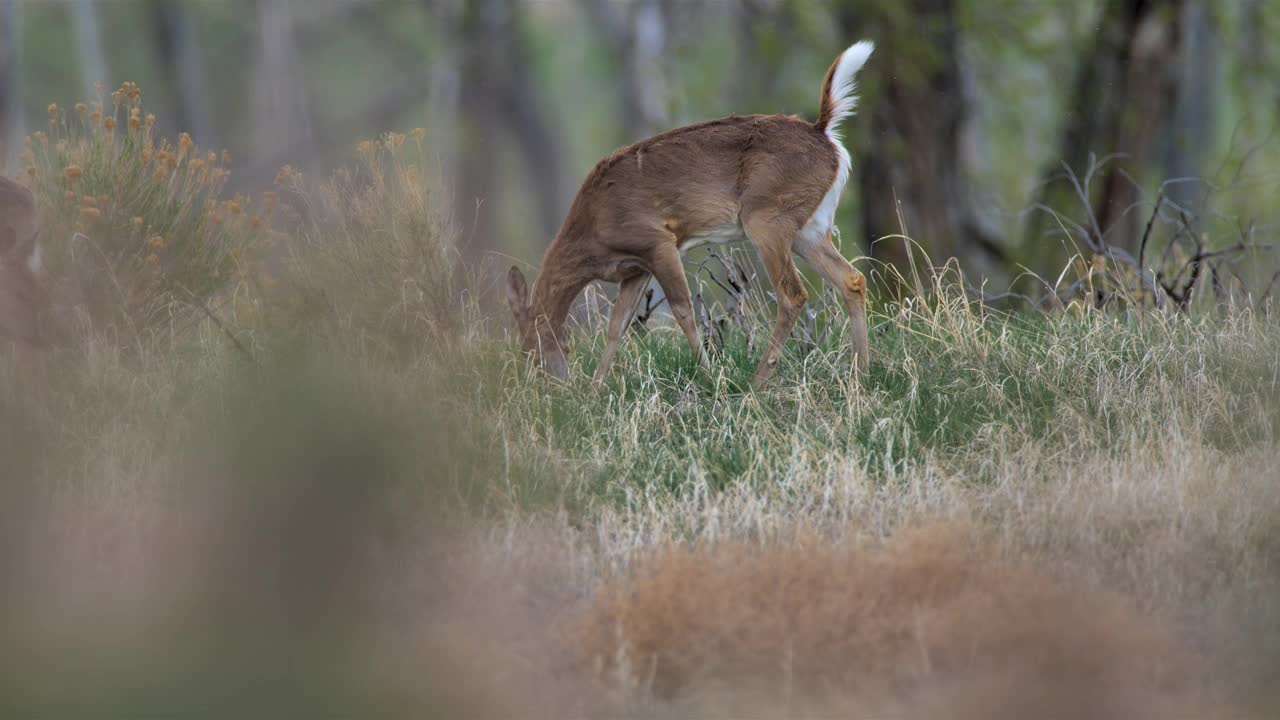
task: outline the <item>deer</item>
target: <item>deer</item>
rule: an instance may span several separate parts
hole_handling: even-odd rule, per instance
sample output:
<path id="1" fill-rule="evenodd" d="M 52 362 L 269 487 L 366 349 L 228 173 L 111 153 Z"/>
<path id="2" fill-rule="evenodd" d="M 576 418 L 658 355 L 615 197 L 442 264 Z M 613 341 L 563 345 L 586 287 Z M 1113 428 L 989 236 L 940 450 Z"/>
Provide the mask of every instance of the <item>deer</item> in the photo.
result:
<path id="1" fill-rule="evenodd" d="M 851 159 L 841 140 L 840 125 L 856 109 L 856 75 L 873 52 L 874 43 L 864 40 L 847 47 L 829 67 L 822 83 L 819 113 L 815 123 L 794 115 L 733 115 L 671 129 L 621 148 L 597 163 L 584 180 L 542 262 L 542 270 L 530 294 L 524 274 L 514 265 L 507 274 L 506 298 L 516 322 L 522 350 L 557 381 L 568 379 L 564 328 L 571 305 L 580 291 L 594 280 L 620 285 L 610 312 L 604 349 L 592 381 L 596 390 L 602 385 L 650 277 L 660 284 L 671 312 L 702 369 L 710 370 L 696 324 L 682 256 L 700 245 L 749 242 L 760 258 L 775 291 L 777 312 L 772 332 L 751 380 L 757 389 L 769 382 L 808 295 L 791 255 L 798 255 L 841 295 L 850 320 L 854 377 L 869 369 L 865 277 L 836 249 L 832 237 L 836 209 L 849 175 Z"/>
<path id="2" fill-rule="evenodd" d="M 41 331 L 41 314 L 49 298 L 38 277 L 42 263 L 42 248 L 39 242 L 35 203 L 31 192 L 11 179 L 0 176 L 0 341 L 27 347 L 38 347 L 44 344 L 44 335 Z"/>

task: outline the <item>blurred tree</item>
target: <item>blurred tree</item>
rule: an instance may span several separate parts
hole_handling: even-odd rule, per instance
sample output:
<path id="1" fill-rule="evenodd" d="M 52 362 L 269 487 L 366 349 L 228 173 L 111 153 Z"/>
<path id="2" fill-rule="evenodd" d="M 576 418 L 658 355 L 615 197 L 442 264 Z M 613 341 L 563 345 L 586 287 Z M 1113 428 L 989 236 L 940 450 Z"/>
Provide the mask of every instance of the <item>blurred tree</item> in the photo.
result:
<path id="1" fill-rule="evenodd" d="M 204 59 L 188 4 L 174 0 L 150 0 L 149 9 L 153 46 L 159 69 L 163 75 L 167 93 L 173 105 L 172 120 L 164 120 L 167 135 L 174 136 L 178 130 L 189 132 L 197 144 L 204 146 L 217 146 L 218 142 L 213 135 L 213 120 L 210 107 L 210 89 L 206 75 Z"/>
<path id="2" fill-rule="evenodd" d="M 293 148 L 298 155 L 291 162 L 304 164 L 315 154 L 310 151 L 313 139 L 311 116 L 308 106 L 303 74 L 294 39 L 292 8 L 289 0 L 256 0 L 255 7 L 259 36 L 257 67 L 254 73 L 254 153 L 260 157 L 272 157 L 282 148 Z"/>
<path id="3" fill-rule="evenodd" d="M 96 97 L 96 86 L 101 84 L 105 87 L 109 73 L 106 58 L 102 48 L 100 31 L 95 0 L 75 0 L 69 8 L 78 48 L 78 55 L 81 63 L 82 97 L 87 99 Z"/>
<path id="4" fill-rule="evenodd" d="M 22 100 L 22 36 L 20 24 L 20 10 L 17 0 L 0 0 L 0 173 L 16 165 L 25 132 L 25 123 Z"/>
<path id="5" fill-rule="evenodd" d="M 874 99 L 862 105 L 862 126 L 870 129 L 859 144 L 861 161 L 858 165 L 864 230 L 873 257 L 894 266 L 907 278 L 911 251 L 907 242 L 896 235 L 907 235 L 927 253 L 935 266 L 980 250 L 1003 260 L 1004 250 L 972 205 L 969 174 L 962 161 L 961 138 L 973 104 L 963 73 L 956 0 L 910 0 L 895 4 L 874 3 L 869 0 L 846 0 L 835 13 L 842 38 L 871 36 L 879 45 L 865 76 L 866 94 Z"/>
<path id="6" fill-rule="evenodd" d="M 1040 203 L 1058 212 L 1077 217 L 1079 224 L 1105 236 L 1109 245 L 1134 253 L 1141 233 L 1139 216 L 1132 211 L 1141 194 L 1138 185 L 1151 170 L 1159 137 L 1167 130 L 1174 103 L 1190 74 L 1179 72 L 1178 54 L 1183 40 L 1186 0 L 1107 0 L 1099 17 L 1094 41 L 1081 58 L 1070 99 L 1066 105 L 1067 116 L 1058 152 L 1043 172 L 1044 188 Z M 1040 271 L 1051 271 L 1063 261 L 1058 242 L 1045 243 L 1043 234 L 1058 227 L 1045 213 L 1033 213 L 1028 224 L 1028 247 L 1043 249 Z M 1072 184 L 1064 179 L 1064 162 L 1083 183 L 1090 169 L 1091 158 L 1110 158 L 1089 184 L 1089 215 L 1085 215 Z"/>
<path id="7" fill-rule="evenodd" d="M 743 108 L 745 112 L 777 112 L 764 106 L 765 103 L 776 103 L 786 90 L 781 86 L 782 68 L 798 40 L 796 26 L 796 0 L 740 0 L 733 15 L 737 70 L 733 78 L 735 106 Z"/>
<path id="8" fill-rule="evenodd" d="M 567 205 L 561 163 L 565 156 L 557 126 L 549 114 L 546 98 L 534 73 L 534 56 L 526 36 L 523 0 L 476 0 L 465 4 L 459 26 L 460 76 L 459 106 L 464 127 L 460 128 L 458 160 L 457 219 L 472 226 L 466 252 L 475 258 L 500 247 L 496 233 L 498 152 L 503 138 L 511 139 L 522 158 L 537 209 L 539 234 L 547 239 L 556 232 Z"/>
<path id="9" fill-rule="evenodd" d="M 668 20 L 670 8 L 664 0 L 582 0 L 582 4 L 604 37 L 620 80 L 618 87 L 621 112 L 623 141 L 628 143 L 651 135 L 670 127 L 668 76 Z"/>
<path id="10" fill-rule="evenodd" d="M 1217 102 L 1215 92 L 1221 61 L 1221 52 L 1207 4 L 1202 0 L 1184 0 L 1181 13 L 1182 39 L 1177 66 L 1176 95 L 1173 99 L 1172 125 L 1162 144 L 1161 161 L 1164 176 L 1168 178 L 1193 177 L 1203 174 L 1210 144 L 1205 141 L 1213 136 Z M 1167 187 L 1167 194 L 1181 206 L 1194 208 L 1203 195 L 1203 188 L 1191 183 L 1178 183 Z"/>

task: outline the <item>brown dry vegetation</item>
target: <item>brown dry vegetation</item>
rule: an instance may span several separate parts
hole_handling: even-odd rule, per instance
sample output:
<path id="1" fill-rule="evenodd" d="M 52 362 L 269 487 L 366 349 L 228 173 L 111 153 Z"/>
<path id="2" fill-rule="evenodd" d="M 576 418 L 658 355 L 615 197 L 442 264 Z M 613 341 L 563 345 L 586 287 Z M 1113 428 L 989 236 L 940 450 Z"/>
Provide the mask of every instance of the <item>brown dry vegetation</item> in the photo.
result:
<path id="1" fill-rule="evenodd" d="M 904 529 L 887 543 L 860 542 L 839 546 L 809 533 L 782 545 L 721 544 L 707 548 L 672 547 L 659 551 L 639 564 L 632 577 L 601 591 L 584 628 L 583 645 L 610 671 L 625 672 L 658 696 L 689 708 L 698 716 L 756 716 L 763 707 L 782 716 L 930 717 L 944 708 L 951 717 L 1158 717 L 1176 701 L 1188 702 L 1189 668 L 1171 638 L 1118 597 L 1061 585 L 1025 566 L 1002 559 L 961 526 L 939 523 Z"/>

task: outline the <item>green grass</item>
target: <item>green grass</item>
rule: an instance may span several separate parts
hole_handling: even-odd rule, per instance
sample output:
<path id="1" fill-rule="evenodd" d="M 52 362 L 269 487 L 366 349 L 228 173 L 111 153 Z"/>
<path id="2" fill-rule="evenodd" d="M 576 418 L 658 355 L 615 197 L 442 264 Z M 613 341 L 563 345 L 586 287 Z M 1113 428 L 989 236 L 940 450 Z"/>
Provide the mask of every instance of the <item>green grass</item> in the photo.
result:
<path id="1" fill-rule="evenodd" d="M 930 462 L 979 482 L 992 444 L 1035 445 L 1050 452 L 1122 451 L 1136 439 L 1158 437 L 1171 427 L 1193 428 L 1212 448 L 1227 450 L 1276 441 L 1280 404 L 1280 341 L 1266 319 L 1212 320 L 1089 317 L 1056 319 L 977 314 L 968 320 L 963 341 L 948 336 L 957 330 L 922 314 L 899 321 L 882 321 L 872 336 L 874 357 L 870 373 L 859 383 L 850 380 L 844 332 L 833 333 L 825 346 L 803 355 L 792 341 L 772 385 L 758 392 L 747 388 L 756 357 L 741 334 L 729 335 L 726 350 L 713 354 L 711 374 L 699 372 L 682 337 L 665 331 L 628 339 L 602 392 L 593 392 L 589 380 L 602 345 L 599 336 L 582 335 L 574 346 L 575 373 L 569 384 L 560 387 L 526 368 L 511 346 L 494 348 L 470 371 L 475 384 L 486 386 L 481 403 L 521 443 L 551 449 L 581 470 L 584 492 L 612 504 L 659 490 L 679 498 L 704 486 L 716 492 L 736 484 L 767 484 L 801 471 L 814 471 L 838 457 L 881 481 Z"/>

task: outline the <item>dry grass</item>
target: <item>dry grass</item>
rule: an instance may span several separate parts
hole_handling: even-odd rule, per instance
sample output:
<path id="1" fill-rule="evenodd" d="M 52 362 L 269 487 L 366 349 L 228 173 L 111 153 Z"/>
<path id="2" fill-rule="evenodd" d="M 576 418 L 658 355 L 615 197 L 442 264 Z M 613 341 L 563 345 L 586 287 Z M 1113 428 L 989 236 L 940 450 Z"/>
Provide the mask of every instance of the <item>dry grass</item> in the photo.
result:
<path id="1" fill-rule="evenodd" d="M 32 383 L 31 358 L 0 357 L 0 453 L 9 471 L 0 492 L 0 573 L 13 591 L 0 600 L 0 628 L 21 640 L 0 651 L 0 668 L 22 668 L 0 687 L 0 706 L 28 711 L 70 707 L 58 688 L 95 678 L 73 702 L 152 714 L 189 698 L 239 713 L 232 696 L 298 715 L 317 708 L 485 716 L 1155 717 L 1267 715 L 1280 658 L 1280 490 L 1280 334 L 1269 311 L 1222 310 L 1196 318 L 1073 307 L 1053 315 L 1005 316 L 968 299 L 962 277 L 938 282 L 927 299 L 883 307 L 873 318 L 874 368 L 861 384 L 849 380 L 843 319 L 819 305 L 808 341 L 789 348 L 775 384 L 761 393 L 744 390 L 755 357 L 749 333 L 726 330 L 713 377 L 698 376 L 682 339 L 665 327 L 625 344 L 605 393 L 592 394 L 587 381 L 602 339 L 592 324 L 575 337 L 575 380 L 559 387 L 530 372 L 499 328 L 476 308 L 416 142 L 392 134 L 360 148 L 360 164 L 318 187 L 283 173 L 279 201 L 295 209 L 255 236 L 235 281 L 209 284 L 210 313 L 170 318 L 163 333 L 86 333 L 76 345 L 34 359 L 42 374 Z M 137 254 L 128 230 L 97 237 Z M 68 230 L 83 220 L 79 200 L 73 217 L 47 207 Z"/>
<path id="2" fill-rule="evenodd" d="M 583 628 L 583 645 L 606 672 L 625 676 L 639 692 L 649 692 L 703 716 L 758 716 L 762 706 L 788 716 L 929 716 L 923 709 L 949 707 L 954 699 L 1000 716 L 1129 717 L 1163 706 L 1164 698 L 1184 691 L 1190 675 L 1172 640 L 1118 597 L 1061 586 L 1029 568 L 1005 561 L 958 525 L 930 524 L 901 531 L 886 544 L 864 542 L 835 545 L 817 535 L 803 535 L 781 545 L 728 542 L 705 547 L 675 546 L 659 550 L 642 561 L 630 576 L 601 590 Z M 956 709 L 959 717 L 993 716 Z"/>

